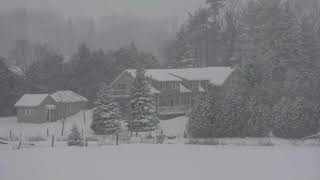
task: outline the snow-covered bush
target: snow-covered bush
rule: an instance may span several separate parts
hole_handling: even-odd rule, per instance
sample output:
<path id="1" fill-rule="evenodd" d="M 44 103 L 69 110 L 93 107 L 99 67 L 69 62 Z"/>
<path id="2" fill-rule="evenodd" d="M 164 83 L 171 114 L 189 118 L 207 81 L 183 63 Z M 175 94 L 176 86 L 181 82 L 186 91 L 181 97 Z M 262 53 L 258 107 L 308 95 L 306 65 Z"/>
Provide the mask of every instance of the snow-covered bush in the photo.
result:
<path id="1" fill-rule="evenodd" d="M 258 145 L 261 146 L 274 146 L 275 144 L 270 140 L 272 139 L 262 139 L 258 141 Z"/>
<path id="2" fill-rule="evenodd" d="M 207 100 L 207 96 L 203 96 L 205 97 L 200 97 L 198 98 L 196 103 L 192 109 L 190 114 L 189 115 L 189 120 L 186 128 L 190 136 L 196 138 L 204 138 L 211 137 L 212 135 L 212 126 L 210 118 L 211 108 L 211 106 Z"/>
<path id="3" fill-rule="evenodd" d="M 320 117 L 316 110 L 314 109 L 314 105 L 303 98 L 282 98 L 278 104 L 274 107 L 272 120 L 273 126 L 273 135 L 284 138 L 301 138 L 312 135 L 317 133 L 319 129 L 319 123 L 318 121 Z"/>
<path id="4" fill-rule="evenodd" d="M 68 137 L 68 146 L 83 146 L 84 144 L 83 139 L 79 130 L 77 126 L 77 125 L 74 124 L 71 129 L 71 132 Z"/>
<path id="5" fill-rule="evenodd" d="M 248 118 L 246 131 L 246 135 L 250 137 L 267 137 L 271 130 L 270 120 L 271 122 L 271 108 L 265 104 L 264 103 L 262 99 L 263 94 L 259 94 L 257 95 L 251 95 L 247 106 L 249 109 L 250 117 Z"/>
<path id="6" fill-rule="evenodd" d="M 206 139 L 191 139 L 193 138 L 189 139 L 186 143 L 186 144 L 197 145 L 225 145 L 225 143 L 221 142 L 217 139 L 212 138 Z"/>

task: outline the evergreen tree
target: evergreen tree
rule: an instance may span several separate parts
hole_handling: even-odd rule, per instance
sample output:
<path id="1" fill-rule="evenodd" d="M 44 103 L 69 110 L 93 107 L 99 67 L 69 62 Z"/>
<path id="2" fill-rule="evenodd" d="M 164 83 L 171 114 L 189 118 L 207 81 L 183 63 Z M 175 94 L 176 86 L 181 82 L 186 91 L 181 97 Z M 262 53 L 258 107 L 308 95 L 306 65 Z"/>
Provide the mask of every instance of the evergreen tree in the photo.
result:
<path id="1" fill-rule="evenodd" d="M 5 58 L 0 57 L 0 116 L 9 116 L 14 115 L 14 105 L 17 101 L 22 95 L 25 90 L 28 86 L 27 85 L 24 81 L 23 77 L 21 77 L 10 71 L 7 66 L 4 62 Z"/>
<path id="2" fill-rule="evenodd" d="M 274 108 L 272 119 L 273 125 L 273 134 L 279 137 L 288 138 L 301 138 L 315 134 L 319 131 L 319 120 L 320 116 L 319 114 L 319 110 L 315 109 L 315 106 L 304 98 L 284 97 L 280 101 Z"/>
<path id="3" fill-rule="evenodd" d="M 140 66 L 136 71 L 136 75 L 132 88 L 131 93 L 131 122 L 129 123 L 129 127 L 131 131 L 139 132 L 140 131 L 149 131 L 154 130 L 158 128 L 159 119 L 156 112 L 155 98 L 153 94 L 151 93 L 150 86 L 148 80 L 145 75 L 145 69 Z"/>
<path id="4" fill-rule="evenodd" d="M 189 115 L 189 120 L 187 125 L 187 129 L 188 133 L 191 137 L 202 138 L 215 137 L 219 137 L 221 136 L 221 132 L 219 128 L 221 127 L 220 113 L 221 113 L 220 103 L 220 98 L 219 89 L 215 88 L 213 93 L 201 96 L 196 99 L 196 103 L 193 107 L 191 112 Z"/>
<path id="5" fill-rule="evenodd" d="M 105 84 L 100 90 L 98 93 L 98 98 L 96 103 L 95 104 L 96 106 L 93 112 L 91 128 L 97 135 L 105 135 L 112 134 L 119 131 L 120 127 L 120 122 L 121 118 L 120 109 L 117 103 L 113 102 L 112 98 L 110 96 L 107 91 L 107 87 Z"/>
<path id="6" fill-rule="evenodd" d="M 182 27 L 178 33 L 177 32 L 176 39 L 174 44 L 174 48 L 175 54 L 173 58 L 174 60 L 175 61 L 170 63 L 170 67 L 177 68 L 181 68 L 185 66 L 185 60 L 189 60 L 194 58 L 194 50 L 188 39 L 188 34 L 187 36 L 186 28 Z"/>
<path id="7" fill-rule="evenodd" d="M 192 109 L 190 114 L 189 115 L 189 120 L 187 125 L 187 129 L 188 133 L 191 137 L 198 138 L 207 138 L 212 136 L 212 125 L 210 117 L 210 114 L 213 109 L 211 109 L 211 105 L 208 99 L 211 96 L 204 96 L 198 98 L 196 103 Z"/>
<path id="8" fill-rule="evenodd" d="M 83 139 L 79 130 L 77 126 L 77 125 L 74 124 L 71 129 L 71 132 L 68 137 L 68 146 L 83 146 L 84 144 Z"/>

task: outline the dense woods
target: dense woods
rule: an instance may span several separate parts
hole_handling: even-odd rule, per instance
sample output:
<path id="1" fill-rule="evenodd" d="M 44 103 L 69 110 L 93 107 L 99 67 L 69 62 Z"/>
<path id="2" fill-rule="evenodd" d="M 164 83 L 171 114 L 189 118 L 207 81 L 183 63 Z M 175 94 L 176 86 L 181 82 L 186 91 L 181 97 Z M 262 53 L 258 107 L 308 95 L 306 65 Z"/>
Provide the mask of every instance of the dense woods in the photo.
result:
<path id="1" fill-rule="evenodd" d="M 319 9 L 302 16 L 298 14 L 292 1 L 270 0 L 272 1 L 260 0 L 258 1 L 251 1 L 241 10 L 234 22 L 236 35 L 232 36 L 237 38 L 224 42 L 233 42 L 233 46 L 238 55 L 239 61 L 233 74 L 222 88 L 222 91 L 212 88 L 212 93 L 198 102 L 191 113 L 188 127 L 190 135 L 194 137 L 243 137 L 250 136 L 257 137 L 266 136 L 272 133 L 278 137 L 291 138 L 299 138 L 314 134 L 319 131 L 320 108 L 319 89 L 320 58 L 319 50 L 320 46 L 319 41 L 320 35 L 318 26 L 319 18 Z M 212 0 L 208 2 L 212 11 L 216 12 L 217 7 L 221 11 L 223 1 Z M 225 13 L 219 13 L 226 23 L 229 16 L 229 11 Z M 216 17 L 215 12 L 210 17 Z M 232 57 L 232 54 L 225 57 Z"/>

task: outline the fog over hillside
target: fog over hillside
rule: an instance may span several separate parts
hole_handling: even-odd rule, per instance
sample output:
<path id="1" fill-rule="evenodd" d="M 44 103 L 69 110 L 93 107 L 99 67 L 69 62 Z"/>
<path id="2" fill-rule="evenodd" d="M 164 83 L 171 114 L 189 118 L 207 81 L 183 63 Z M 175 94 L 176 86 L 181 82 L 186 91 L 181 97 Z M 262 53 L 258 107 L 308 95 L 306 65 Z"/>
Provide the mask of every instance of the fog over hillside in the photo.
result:
<path id="1" fill-rule="evenodd" d="M 79 43 L 85 42 L 92 48 L 101 48 L 106 50 L 118 48 L 131 42 L 134 41 L 138 47 L 155 54 L 159 56 L 159 51 L 168 39 L 172 38 L 180 25 L 186 18 L 188 13 L 204 5 L 205 0 L 184 0 L 183 3 L 179 0 L 141 0 L 137 1 L 125 0 L 54 0 L 0 0 L 1 4 L 0 9 L 0 55 L 7 57 L 14 44 L 18 40 L 26 40 L 37 43 L 46 44 L 66 56 L 70 56 L 74 51 Z"/>
<path id="2" fill-rule="evenodd" d="M 101 48 L 105 50 L 115 49 L 134 41 L 138 47 L 144 50 L 153 53 L 161 60 L 160 50 L 169 40 L 173 38 L 180 25 L 186 20 L 188 12 L 192 12 L 201 7 L 205 6 L 205 0 L 140 0 L 138 1 L 128 0 L 44 0 L 0 0 L 0 56 L 8 57 L 10 51 L 17 40 L 27 40 L 31 42 L 45 44 L 54 49 L 65 56 L 70 56 L 75 50 L 80 43 L 85 42 L 93 49 Z M 298 3 L 297 8 L 307 11 L 311 8 L 315 7 L 319 4 L 319 0 L 289 0 Z M 244 2 L 247 0 L 229 0 L 232 1 Z"/>
<path id="3" fill-rule="evenodd" d="M 205 0 L 141 0 L 137 1 L 127 0 L 64 0 L 54 0 L 56 1 L 48 0 L 1 0 L 1 5 L 0 9 L 5 10 L 25 7 L 26 8 L 50 8 L 55 9 L 66 15 L 79 16 L 99 16 L 108 15 L 116 13 L 120 14 L 129 15 L 141 16 L 145 18 L 154 18 L 171 17 L 175 16 L 182 17 L 184 16 L 186 11 L 194 10 L 194 8 L 204 4 Z"/>

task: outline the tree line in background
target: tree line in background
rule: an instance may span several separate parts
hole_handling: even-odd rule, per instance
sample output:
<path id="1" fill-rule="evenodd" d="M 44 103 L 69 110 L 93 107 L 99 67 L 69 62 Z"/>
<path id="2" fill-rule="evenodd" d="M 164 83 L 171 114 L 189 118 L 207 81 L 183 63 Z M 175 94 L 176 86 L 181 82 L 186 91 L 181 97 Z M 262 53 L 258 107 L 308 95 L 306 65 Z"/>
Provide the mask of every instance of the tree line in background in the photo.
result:
<path id="1" fill-rule="evenodd" d="M 298 16 L 290 1 L 272 0 L 249 1 L 246 7 L 242 9 L 236 21 L 236 38 L 234 42 L 240 57 L 241 61 L 223 87 L 212 87 L 211 92 L 204 97 L 199 97 L 190 115 L 190 120 L 187 128 L 190 136 L 195 137 L 258 137 L 268 136 L 271 132 L 276 136 L 286 138 L 302 138 L 319 132 L 320 128 L 320 53 L 319 19 L 320 11 L 313 11 L 303 16 Z M 218 5 L 225 0 L 213 0 L 207 2 L 215 7 L 223 7 Z M 228 17 L 228 12 L 222 16 Z"/>
<path id="2" fill-rule="evenodd" d="M 156 58 L 151 54 L 143 52 L 137 49 L 134 43 L 131 44 L 112 51 L 94 50 L 89 49 L 85 44 L 81 44 L 76 52 L 68 60 L 53 50 L 46 46 L 41 46 L 36 45 L 38 51 L 36 60 L 29 65 L 24 66 L 25 55 L 20 51 L 16 51 L 17 59 L 21 62 L 21 66 L 23 76 L 16 74 L 9 70 L 10 66 L 8 67 L 4 62 L 9 61 L 2 57 L 0 66 L 1 68 L 0 80 L 2 88 L 0 88 L 1 99 L 0 106 L 0 116 L 14 115 L 14 104 L 23 94 L 30 93 L 51 93 L 58 90 L 71 90 L 80 94 L 88 98 L 90 102 L 95 102 L 97 93 L 101 84 L 104 83 L 108 84 L 119 74 L 125 69 L 136 68 L 138 63 L 144 64 L 146 68 L 159 68 L 160 64 Z M 88 105 L 93 108 L 93 103 Z M 35 47 L 30 45 L 31 49 Z"/>

